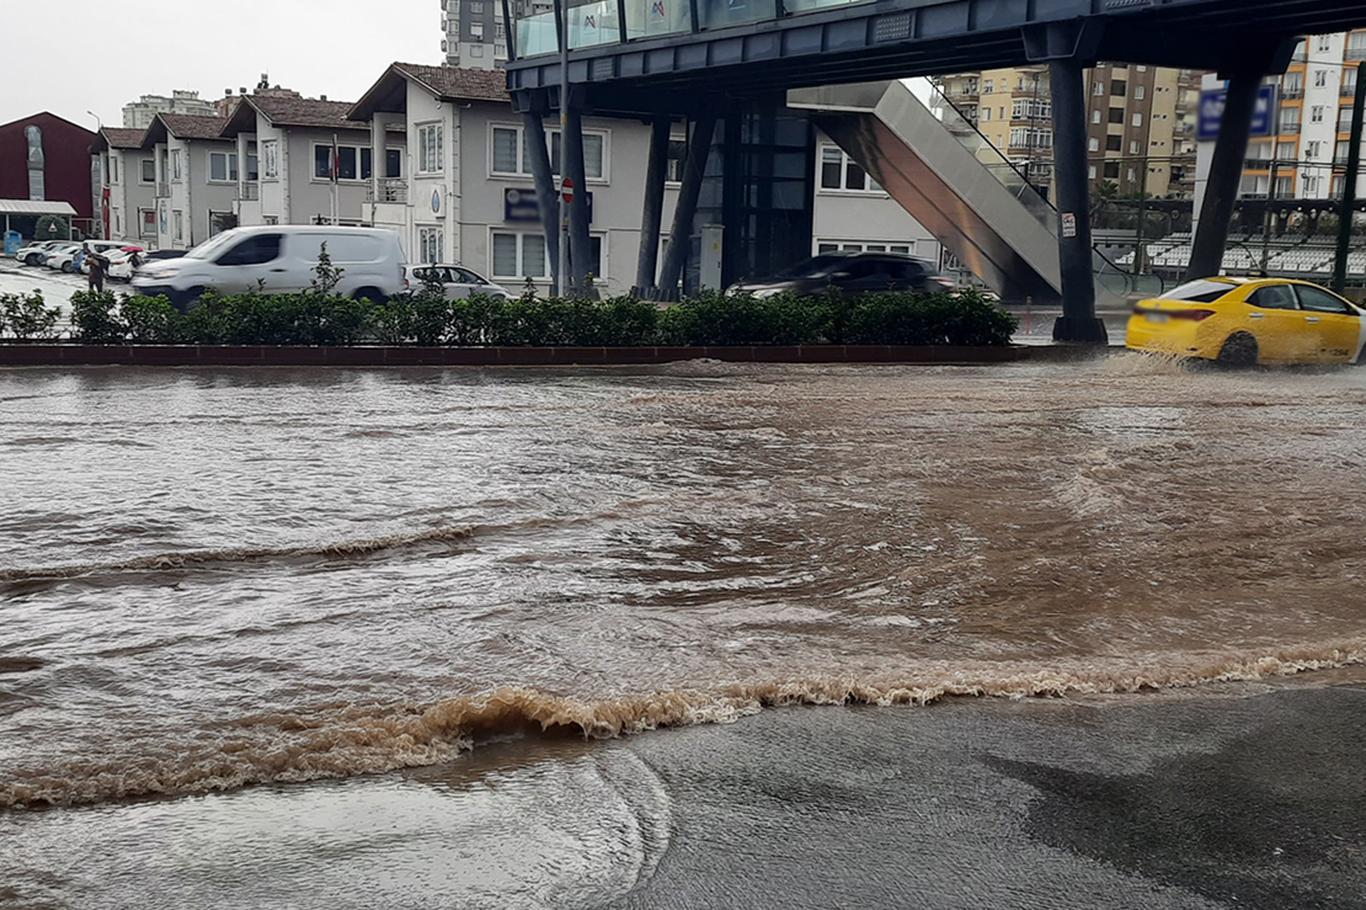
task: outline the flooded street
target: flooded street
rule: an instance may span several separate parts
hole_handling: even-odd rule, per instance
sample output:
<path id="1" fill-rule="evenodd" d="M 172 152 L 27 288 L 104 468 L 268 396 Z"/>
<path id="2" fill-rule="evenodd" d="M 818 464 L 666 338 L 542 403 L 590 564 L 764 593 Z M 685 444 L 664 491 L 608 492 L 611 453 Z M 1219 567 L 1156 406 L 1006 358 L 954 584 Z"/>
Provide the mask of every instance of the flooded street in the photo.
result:
<path id="1" fill-rule="evenodd" d="M 638 748 L 590 741 L 653 728 L 735 720 L 779 704 L 922 704 L 944 696 L 1125 693 L 1348 667 L 1365 659 L 1366 369 L 1219 373 L 1120 355 L 1090 363 L 960 367 L 739 366 L 705 362 L 619 370 L 0 370 L 0 612 L 0 839 L 27 843 L 0 884 L 0 906 L 127 907 L 147 880 L 164 882 L 164 906 L 299 906 L 602 906 L 647 878 L 670 838 L 670 805 L 685 797 Z M 301 895 L 276 890 L 300 870 L 317 869 L 317 887 Z M 914 708 L 859 713 L 857 737 Z M 370 872 L 364 901 L 339 872 L 344 860 Z M 811 720 L 782 736 L 819 739 L 822 721 Z"/>

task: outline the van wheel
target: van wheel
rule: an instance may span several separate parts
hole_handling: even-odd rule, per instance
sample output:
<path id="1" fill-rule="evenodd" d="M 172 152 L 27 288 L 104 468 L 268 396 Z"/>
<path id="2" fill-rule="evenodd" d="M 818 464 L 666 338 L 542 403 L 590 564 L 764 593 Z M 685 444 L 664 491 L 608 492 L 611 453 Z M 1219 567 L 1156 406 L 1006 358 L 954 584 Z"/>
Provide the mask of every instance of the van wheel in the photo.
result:
<path id="1" fill-rule="evenodd" d="M 357 290 L 351 297 L 356 300 L 366 300 L 373 304 L 384 304 L 387 300 L 387 296 L 377 289 L 372 287 L 366 287 Z"/>
<path id="2" fill-rule="evenodd" d="M 1229 366 L 1251 366 L 1257 364 L 1259 351 L 1256 338 L 1246 332 L 1236 332 L 1226 340 L 1221 348 L 1217 357 L 1217 363 Z"/>

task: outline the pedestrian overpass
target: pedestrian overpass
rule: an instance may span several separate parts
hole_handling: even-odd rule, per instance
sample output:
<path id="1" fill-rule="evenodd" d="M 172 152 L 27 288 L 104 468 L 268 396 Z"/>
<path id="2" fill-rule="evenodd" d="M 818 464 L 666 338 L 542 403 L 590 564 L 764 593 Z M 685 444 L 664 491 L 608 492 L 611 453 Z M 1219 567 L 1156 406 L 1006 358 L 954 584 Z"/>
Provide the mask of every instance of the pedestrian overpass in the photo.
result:
<path id="1" fill-rule="evenodd" d="M 1064 311 L 1054 332 L 1061 341 L 1095 341 L 1105 336 L 1095 314 L 1094 266 L 1090 227 L 1083 69 L 1099 60 L 1216 70 L 1229 79 L 1228 99 L 1190 270 L 1217 272 L 1241 175 L 1257 91 L 1264 76 L 1286 70 L 1298 35 L 1343 30 L 1366 24 L 1366 0 L 824 0 L 553 0 L 553 8 L 514 19 L 502 1 L 512 52 L 508 65 L 508 88 L 534 136 L 549 110 L 563 110 L 566 176 L 582 181 L 581 113 L 646 119 L 654 124 L 637 286 L 648 292 L 654 284 L 670 119 L 689 121 L 689 147 L 671 238 L 657 281 L 666 294 L 674 293 L 690 253 L 687 242 L 700 222 L 726 225 L 723 272 L 759 271 L 801 248 L 802 224 L 796 186 L 774 177 L 799 149 L 793 117 L 824 122 L 869 160 L 899 169 L 905 198 L 935 191 L 917 184 L 913 159 L 891 138 L 896 129 L 875 113 L 788 108 L 788 91 L 1025 64 L 1048 64 L 1053 88 L 1057 256 Z M 570 263 L 588 261 L 587 213 L 579 193 L 570 207 Z M 531 162 L 545 203 L 555 199 L 547 155 Z M 1051 270 L 1021 247 L 1014 250 L 1045 283 Z M 964 224 L 960 244 L 984 229 L 981 218 Z M 557 233 L 552 204 L 545 204 L 547 234 Z M 971 191 L 950 185 L 960 200 Z"/>

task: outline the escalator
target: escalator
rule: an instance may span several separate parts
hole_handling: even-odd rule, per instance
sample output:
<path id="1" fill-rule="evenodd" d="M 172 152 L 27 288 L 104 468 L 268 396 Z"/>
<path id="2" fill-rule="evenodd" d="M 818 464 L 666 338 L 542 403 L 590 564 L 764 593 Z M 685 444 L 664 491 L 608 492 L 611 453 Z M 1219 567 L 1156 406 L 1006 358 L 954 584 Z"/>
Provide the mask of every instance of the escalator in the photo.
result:
<path id="1" fill-rule="evenodd" d="M 1056 211 L 1002 154 L 924 80 L 916 81 L 933 103 L 928 106 L 903 82 L 867 83 L 789 90 L 787 107 L 809 111 L 810 118 L 961 263 L 1008 302 L 1050 303 L 1060 300 L 1061 283 Z M 1096 252 L 1094 258 L 1098 306 L 1123 304 L 1134 291 L 1134 278 Z"/>

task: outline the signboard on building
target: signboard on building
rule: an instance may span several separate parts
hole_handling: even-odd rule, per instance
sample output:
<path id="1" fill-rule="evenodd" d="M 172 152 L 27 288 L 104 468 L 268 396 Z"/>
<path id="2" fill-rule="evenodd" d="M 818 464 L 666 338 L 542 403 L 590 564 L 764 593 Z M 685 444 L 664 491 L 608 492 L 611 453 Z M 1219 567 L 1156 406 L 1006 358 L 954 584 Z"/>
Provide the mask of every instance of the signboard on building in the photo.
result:
<path id="1" fill-rule="evenodd" d="M 529 189 L 509 188 L 504 191 L 504 222 L 541 222 L 539 201 L 535 190 Z M 593 222 L 593 192 L 584 193 L 587 206 L 589 224 Z"/>
<path id="2" fill-rule="evenodd" d="M 1217 89 L 1202 92 L 1200 98 L 1197 134 L 1199 140 L 1213 140 L 1217 138 L 1227 100 L 1227 89 Z M 1253 115 L 1250 136 L 1255 137 L 1267 137 L 1273 135 L 1276 109 L 1275 86 L 1264 85 L 1260 88 Z"/>

